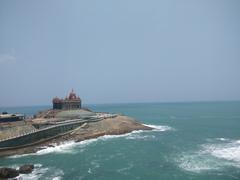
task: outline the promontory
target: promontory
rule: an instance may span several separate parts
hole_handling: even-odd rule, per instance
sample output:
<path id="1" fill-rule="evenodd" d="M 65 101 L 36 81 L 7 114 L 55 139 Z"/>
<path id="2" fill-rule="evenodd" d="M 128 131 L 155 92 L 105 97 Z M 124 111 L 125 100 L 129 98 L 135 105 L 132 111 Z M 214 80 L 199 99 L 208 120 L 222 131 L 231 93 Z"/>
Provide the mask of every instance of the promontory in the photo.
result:
<path id="1" fill-rule="evenodd" d="M 33 153 L 50 146 L 55 146 L 68 141 L 73 141 L 77 142 L 106 135 L 116 135 L 128 133 L 137 130 L 152 130 L 152 128 L 144 125 L 132 118 L 123 115 L 112 113 L 93 112 L 92 110 L 82 107 L 81 100 L 72 90 L 66 99 L 61 99 L 56 96 L 53 100 L 53 107 L 54 108 L 42 111 L 35 115 L 34 118 L 25 118 L 20 115 L 3 113 L 0 118 L 1 127 L 0 130 L 0 156 L 6 156 L 18 154 Z"/>

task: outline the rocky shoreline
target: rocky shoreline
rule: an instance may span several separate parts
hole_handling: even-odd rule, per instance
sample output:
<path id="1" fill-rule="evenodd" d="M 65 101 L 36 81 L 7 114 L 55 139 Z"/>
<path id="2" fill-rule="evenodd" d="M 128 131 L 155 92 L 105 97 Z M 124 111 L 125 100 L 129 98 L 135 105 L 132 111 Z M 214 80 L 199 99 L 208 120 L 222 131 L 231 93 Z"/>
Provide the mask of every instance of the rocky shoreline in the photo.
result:
<path id="1" fill-rule="evenodd" d="M 47 147 L 50 147 L 54 145 L 58 145 L 64 142 L 71 141 L 79 142 L 84 140 L 91 139 L 106 135 L 117 135 L 129 133 L 133 131 L 140 130 L 152 130 L 153 128 L 146 126 L 143 125 L 135 120 L 131 118 L 126 116 L 121 116 L 119 115 L 113 118 L 107 118 L 97 122 L 86 123 L 70 132 L 64 135 L 55 138 L 51 140 L 34 145 L 22 148 L 2 151 L 0 151 L 0 156 L 5 156 L 18 155 L 25 154 L 34 153 L 38 151 Z"/>
<path id="2" fill-rule="evenodd" d="M 34 165 L 30 164 L 26 164 L 26 165 L 21 166 L 17 169 L 13 168 L 9 168 L 3 167 L 5 168 L 0 168 L 0 179 L 3 179 L 14 178 L 20 175 L 21 174 L 28 174 L 32 172 L 34 168 Z"/>

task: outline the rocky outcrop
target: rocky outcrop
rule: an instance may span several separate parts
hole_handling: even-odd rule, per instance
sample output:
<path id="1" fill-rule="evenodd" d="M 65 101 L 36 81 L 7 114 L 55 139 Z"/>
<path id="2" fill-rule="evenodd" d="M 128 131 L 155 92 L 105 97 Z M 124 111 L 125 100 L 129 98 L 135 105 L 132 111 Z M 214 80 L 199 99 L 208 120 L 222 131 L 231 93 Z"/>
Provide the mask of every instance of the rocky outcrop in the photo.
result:
<path id="1" fill-rule="evenodd" d="M 60 144 L 65 141 L 69 141 L 69 140 L 77 142 L 89 139 L 95 138 L 106 135 L 117 135 L 122 134 L 129 133 L 136 130 L 152 130 L 153 128 L 144 125 L 131 118 L 126 116 L 121 116 L 119 115 L 113 118 L 107 118 L 100 121 L 86 123 L 72 131 L 68 133 L 61 136 L 56 137 L 52 139 L 41 143 L 26 147 L 22 148 L 11 149 L 11 150 L 0 151 L 0 157 L 2 156 L 6 156 L 18 154 L 23 154 L 36 152 L 39 150 L 43 149 L 43 147 L 49 147 L 53 146 L 50 144 Z"/>
<path id="2" fill-rule="evenodd" d="M 32 172 L 34 168 L 34 165 L 30 164 L 26 164 L 28 165 L 24 165 L 19 168 L 19 173 L 22 174 L 28 174 Z"/>
<path id="3" fill-rule="evenodd" d="M 30 164 L 26 164 L 28 165 L 24 165 L 19 168 L 19 170 L 12 168 L 5 168 L 7 167 L 0 168 L 0 179 L 3 179 L 14 178 L 18 176 L 20 175 L 18 174 L 28 174 L 32 172 L 34 168 L 34 165 Z"/>
<path id="4" fill-rule="evenodd" d="M 106 135 L 117 135 L 129 133 L 135 130 L 152 130 L 152 128 L 147 126 L 145 126 L 133 119 L 126 116 L 119 116 L 112 118 L 108 118 L 101 121 L 90 123 L 85 124 L 87 125 L 80 126 L 82 127 L 75 129 L 69 136 L 68 134 L 68 138 L 77 142 L 83 141 L 83 140 L 95 138 Z"/>
<path id="5" fill-rule="evenodd" d="M 19 175 L 19 171 L 15 169 L 11 168 L 0 168 L 0 179 L 4 179 L 17 177 Z"/>

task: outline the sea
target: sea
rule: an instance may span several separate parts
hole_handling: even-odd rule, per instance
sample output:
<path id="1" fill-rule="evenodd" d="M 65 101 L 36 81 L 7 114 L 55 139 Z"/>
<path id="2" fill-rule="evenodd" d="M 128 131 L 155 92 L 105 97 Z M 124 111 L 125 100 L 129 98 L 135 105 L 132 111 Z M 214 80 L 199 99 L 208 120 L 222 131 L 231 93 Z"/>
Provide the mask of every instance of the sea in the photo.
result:
<path id="1" fill-rule="evenodd" d="M 85 105 L 95 111 L 117 113 L 132 117 L 146 125 L 155 128 L 151 131 L 136 131 L 122 135 L 108 135 L 76 143 L 71 141 L 62 143 L 61 145 L 49 147 L 32 154 L 18 155 L 2 158 L 0 158 L 0 167 L 12 167 L 16 168 L 24 164 L 34 164 L 35 166 L 33 173 L 26 175 L 21 175 L 16 179 L 38 179 L 57 180 L 61 179 L 72 180 L 165 180 L 240 180 L 240 102 L 189 102 L 187 103 L 143 103 L 117 104 Z M 30 107 L 0 108 L 0 111 L 17 112 L 32 115 L 41 110 L 48 108 L 48 106 Z"/>

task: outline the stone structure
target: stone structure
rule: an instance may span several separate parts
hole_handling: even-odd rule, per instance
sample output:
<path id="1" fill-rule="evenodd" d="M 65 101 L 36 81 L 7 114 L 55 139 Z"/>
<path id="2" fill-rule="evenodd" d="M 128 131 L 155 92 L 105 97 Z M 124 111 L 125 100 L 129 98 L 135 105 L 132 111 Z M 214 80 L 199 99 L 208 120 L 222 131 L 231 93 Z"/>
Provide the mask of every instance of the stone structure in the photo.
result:
<path id="1" fill-rule="evenodd" d="M 6 112 L 2 112 L 4 113 L 0 114 L 0 123 L 5 122 L 11 122 L 20 121 L 25 119 L 25 115 L 23 114 L 9 114 Z"/>
<path id="2" fill-rule="evenodd" d="M 79 96 L 76 96 L 76 95 L 73 90 L 72 90 L 68 96 L 64 99 L 61 99 L 57 97 L 53 98 L 52 103 L 53 101 L 53 109 L 63 109 L 67 110 L 74 109 L 80 109 L 81 107 L 81 100 Z"/>

